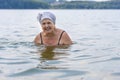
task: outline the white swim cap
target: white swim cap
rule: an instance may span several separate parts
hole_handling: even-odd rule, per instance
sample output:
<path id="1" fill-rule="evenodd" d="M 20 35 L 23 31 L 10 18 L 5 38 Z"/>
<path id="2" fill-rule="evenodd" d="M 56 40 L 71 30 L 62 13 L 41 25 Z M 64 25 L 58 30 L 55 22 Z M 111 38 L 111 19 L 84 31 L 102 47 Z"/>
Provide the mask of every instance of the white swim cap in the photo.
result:
<path id="1" fill-rule="evenodd" d="M 42 12 L 44 13 L 39 13 L 37 17 L 38 20 L 41 24 L 42 20 L 46 19 L 50 19 L 55 25 L 56 19 L 56 18 L 54 14 L 50 12 Z"/>

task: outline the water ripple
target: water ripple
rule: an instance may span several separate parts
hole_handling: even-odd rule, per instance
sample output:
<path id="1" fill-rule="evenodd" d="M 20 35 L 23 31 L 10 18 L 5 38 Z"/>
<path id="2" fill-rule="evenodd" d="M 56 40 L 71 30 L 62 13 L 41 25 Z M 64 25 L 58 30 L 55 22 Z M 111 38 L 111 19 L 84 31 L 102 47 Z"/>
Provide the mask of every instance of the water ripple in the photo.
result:
<path id="1" fill-rule="evenodd" d="M 25 76 L 29 76 L 34 74 L 38 74 L 39 72 L 39 74 L 45 72 L 45 71 L 35 68 L 30 68 L 30 69 L 20 72 L 19 72 L 12 74 L 11 74 L 7 76 L 12 77 Z"/>
<path id="2" fill-rule="evenodd" d="M 120 76 L 120 72 L 114 72 L 116 73 L 112 73 L 111 75 L 116 76 Z"/>
<path id="3" fill-rule="evenodd" d="M 102 60 L 91 62 L 89 63 L 96 63 L 105 62 L 116 61 L 120 61 L 120 57 L 113 57 L 113 58 Z"/>
<path id="4" fill-rule="evenodd" d="M 56 77 L 59 78 L 68 77 L 75 76 L 79 76 L 77 75 L 81 76 L 79 75 L 85 75 L 89 73 L 88 71 L 84 71 L 74 70 L 61 70 L 59 71 L 63 73 L 63 75 Z"/>
<path id="5" fill-rule="evenodd" d="M 0 60 L 0 64 L 12 64 L 10 65 L 17 64 L 23 64 L 32 63 L 29 61 L 14 61 L 10 62 L 6 61 L 5 62 L 3 61 L 1 62 Z"/>
<path id="6" fill-rule="evenodd" d="M 71 51 L 73 52 L 79 52 L 87 50 L 87 48 L 83 49 L 77 49 Z"/>

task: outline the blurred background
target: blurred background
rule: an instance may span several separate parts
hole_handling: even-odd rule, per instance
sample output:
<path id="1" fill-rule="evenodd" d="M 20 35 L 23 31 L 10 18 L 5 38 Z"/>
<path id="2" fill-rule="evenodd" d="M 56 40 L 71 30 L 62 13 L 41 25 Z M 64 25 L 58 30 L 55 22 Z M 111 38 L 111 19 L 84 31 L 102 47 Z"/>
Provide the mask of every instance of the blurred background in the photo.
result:
<path id="1" fill-rule="evenodd" d="M 120 4 L 120 0 L 0 0 L 0 9 L 120 9 L 120 5 L 118 4 Z"/>

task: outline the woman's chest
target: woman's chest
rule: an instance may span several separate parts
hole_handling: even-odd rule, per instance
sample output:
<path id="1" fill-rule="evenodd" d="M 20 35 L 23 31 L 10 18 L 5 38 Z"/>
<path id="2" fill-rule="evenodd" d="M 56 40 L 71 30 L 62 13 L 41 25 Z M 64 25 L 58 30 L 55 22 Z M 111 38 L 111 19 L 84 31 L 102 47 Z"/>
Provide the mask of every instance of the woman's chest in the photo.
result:
<path id="1" fill-rule="evenodd" d="M 52 45 L 56 46 L 54 45 L 58 45 L 58 41 L 59 42 L 57 37 L 53 38 L 44 38 L 43 42 L 44 44 L 49 46 L 50 45 L 51 46 Z"/>

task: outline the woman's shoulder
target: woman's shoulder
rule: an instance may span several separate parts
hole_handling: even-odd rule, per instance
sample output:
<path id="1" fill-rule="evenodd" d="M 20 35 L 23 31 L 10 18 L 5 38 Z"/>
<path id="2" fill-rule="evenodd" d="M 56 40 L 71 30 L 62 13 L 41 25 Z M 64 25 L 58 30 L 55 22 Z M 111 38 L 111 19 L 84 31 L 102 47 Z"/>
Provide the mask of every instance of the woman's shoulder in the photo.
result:
<path id="1" fill-rule="evenodd" d="M 40 41 L 40 34 L 42 33 L 38 33 L 35 38 L 34 41 L 36 44 L 40 43 L 41 39 Z"/>
<path id="2" fill-rule="evenodd" d="M 61 32 L 65 31 L 65 30 L 58 28 L 57 27 L 57 31 Z"/>
<path id="3" fill-rule="evenodd" d="M 63 44 L 72 44 L 72 41 L 70 37 L 66 31 L 61 29 L 59 29 L 60 31 L 60 36 L 61 38 L 60 43 Z"/>

